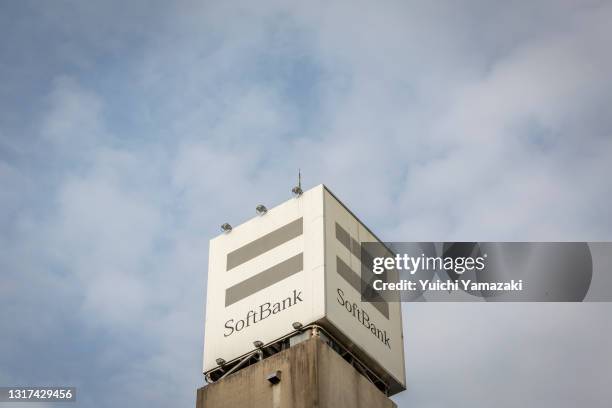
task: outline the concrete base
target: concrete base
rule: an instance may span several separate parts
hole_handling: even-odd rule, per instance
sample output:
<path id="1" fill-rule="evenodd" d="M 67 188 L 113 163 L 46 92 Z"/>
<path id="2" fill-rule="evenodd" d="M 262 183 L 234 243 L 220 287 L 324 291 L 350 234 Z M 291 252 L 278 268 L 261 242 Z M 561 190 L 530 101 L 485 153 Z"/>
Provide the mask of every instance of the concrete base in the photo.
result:
<path id="1" fill-rule="evenodd" d="M 198 389 L 196 408 L 228 408 L 232 407 L 255 408 L 351 408 L 368 407 L 394 408 L 397 406 L 377 388 L 318 337 L 314 337 L 237 372 L 214 383 Z M 280 371 L 280 382 L 274 385 L 266 379 L 270 374 Z"/>

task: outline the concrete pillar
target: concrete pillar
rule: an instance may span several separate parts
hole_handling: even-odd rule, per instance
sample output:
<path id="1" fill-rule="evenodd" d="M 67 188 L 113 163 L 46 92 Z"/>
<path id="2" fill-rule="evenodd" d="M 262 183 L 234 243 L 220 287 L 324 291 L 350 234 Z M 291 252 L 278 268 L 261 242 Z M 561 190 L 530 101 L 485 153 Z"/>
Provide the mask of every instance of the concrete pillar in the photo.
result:
<path id="1" fill-rule="evenodd" d="M 307 340 L 239 371 L 217 382 L 198 389 L 196 408 L 315 408 L 368 408 L 372 407 L 395 408 L 395 404 L 376 387 L 318 337 L 312 337 Z M 271 374 L 280 371 L 280 382 L 274 385 L 266 378 Z"/>

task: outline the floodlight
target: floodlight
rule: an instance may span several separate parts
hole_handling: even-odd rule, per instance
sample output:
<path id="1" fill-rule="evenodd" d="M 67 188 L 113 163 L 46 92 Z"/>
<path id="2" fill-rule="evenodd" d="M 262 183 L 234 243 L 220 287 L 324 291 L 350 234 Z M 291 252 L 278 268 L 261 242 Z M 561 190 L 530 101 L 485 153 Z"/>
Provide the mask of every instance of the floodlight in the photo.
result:
<path id="1" fill-rule="evenodd" d="M 226 361 L 222 358 L 217 358 L 216 361 L 217 365 L 223 366 L 224 364 L 225 366 Z"/>
<path id="2" fill-rule="evenodd" d="M 303 193 L 303 191 L 300 186 L 294 186 L 291 191 L 296 198 L 302 195 Z"/>
<path id="3" fill-rule="evenodd" d="M 296 330 L 300 330 L 303 326 L 303 324 L 299 322 L 294 322 L 293 324 L 292 322 L 292 327 Z"/>
<path id="4" fill-rule="evenodd" d="M 232 227 L 229 223 L 225 223 L 221 225 L 221 230 L 226 233 L 228 233 L 232 231 Z"/>
<path id="5" fill-rule="evenodd" d="M 266 214 L 268 210 L 267 209 L 264 205 L 260 204 L 256 206 L 256 213 L 260 216 L 262 216 Z"/>
<path id="6" fill-rule="evenodd" d="M 258 340 L 257 340 L 253 342 L 253 345 L 257 348 L 261 348 L 265 345 L 264 344 L 262 341 Z"/>

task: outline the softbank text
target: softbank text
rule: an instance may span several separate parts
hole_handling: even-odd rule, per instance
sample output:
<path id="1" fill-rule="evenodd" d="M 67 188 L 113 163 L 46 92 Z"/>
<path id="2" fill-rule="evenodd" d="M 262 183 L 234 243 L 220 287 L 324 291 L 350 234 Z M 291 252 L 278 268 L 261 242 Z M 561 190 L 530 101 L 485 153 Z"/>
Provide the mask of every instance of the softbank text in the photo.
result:
<path id="1" fill-rule="evenodd" d="M 387 331 L 377 327 L 375 323 L 370 320 L 370 316 L 355 303 L 345 299 L 345 294 L 339 287 L 337 290 L 338 297 L 337 298 L 338 303 L 358 321 L 385 345 L 390 349 L 391 349 L 389 337 L 387 335 Z"/>
<path id="2" fill-rule="evenodd" d="M 301 291 L 294 290 L 292 295 L 280 301 L 272 303 L 270 302 L 266 302 L 253 309 L 248 311 L 245 317 L 237 320 L 233 319 L 226 321 L 225 326 L 226 330 L 223 337 L 228 337 L 234 333 L 239 332 L 252 324 L 256 324 L 263 320 L 264 320 L 271 316 L 281 312 L 286 309 L 293 306 L 299 302 L 303 301 Z"/>

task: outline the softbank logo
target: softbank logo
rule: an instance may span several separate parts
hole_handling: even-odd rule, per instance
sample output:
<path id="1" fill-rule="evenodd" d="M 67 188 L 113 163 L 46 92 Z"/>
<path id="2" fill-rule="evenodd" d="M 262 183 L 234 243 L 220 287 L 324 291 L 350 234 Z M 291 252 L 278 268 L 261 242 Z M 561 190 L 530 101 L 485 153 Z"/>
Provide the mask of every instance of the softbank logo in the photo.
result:
<path id="1" fill-rule="evenodd" d="M 229 319 L 225 324 L 225 329 L 224 337 L 230 337 L 234 332 L 239 332 L 252 324 L 256 324 L 266 319 L 271 316 L 281 312 L 303 301 L 302 297 L 302 292 L 294 289 L 292 295 L 276 302 L 265 302 L 254 309 L 249 310 L 244 318 L 238 319 Z"/>
<path id="2" fill-rule="evenodd" d="M 351 267 L 338 256 L 336 268 L 339 275 L 357 291 L 361 292 L 363 288 L 369 286 L 368 282 L 363 281 L 360 274 L 352 270 Z M 348 233 L 340 224 L 336 223 L 336 239 L 353 255 L 362 263 L 362 245 Z M 389 306 L 387 301 L 377 292 L 373 291 L 368 302 L 376 309 L 387 319 L 389 319 Z"/>
<path id="3" fill-rule="evenodd" d="M 243 300 L 303 270 L 303 253 L 300 252 L 230 287 L 225 290 L 225 306 L 227 307 Z M 303 231 L 303 217 L 295 220 L 276 229 L 228 253 L 226 260 L 226 272 L 232 273 L 234 269 L 243 264 L 248 265 L 249 262 L 274 250 L 281 245 L 302 235 Z M 224 325 L 225 330 L 224 337 L 228 337 L 283 311 L 303 301 L 301 291 L 294 289 L 291 295 L 277 302 L 265 302 L 247 312 L 244 317 L 227 320 Z"/>
<path id="4" fill-rule="evenodd" d="M 390 339 L 387 334 L 387 331 L 379 328 L 371 319 L 368 313 L 364 310 L 355 302 L 346 299 L 345 294 L 340 288 L 337 288 L 337 295 L 338 293 L 337 301 L 341 306 L 369 331 L 374 336 L 391 350 Z"/>
<path id="5" fill-rule="evenodd" d="M 298 253 L 281 262 L 246 279 L 226 289 L 225 294 L 225 303 L 226 307 L 243 300 L 254 294 L 267 288 L 303 270 L 303 253 Z M 303 218 L 299 218 L 228 253 L 226 260 L 226 273 L 236 273 L 233 269 L 243 264 L 247 265 L 251 261 L 275 249 L 281 245 L 303 234 Z"/>

